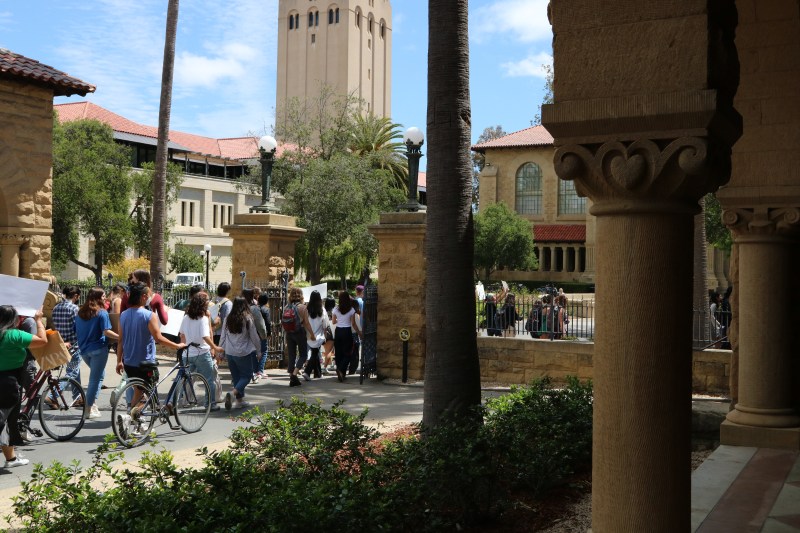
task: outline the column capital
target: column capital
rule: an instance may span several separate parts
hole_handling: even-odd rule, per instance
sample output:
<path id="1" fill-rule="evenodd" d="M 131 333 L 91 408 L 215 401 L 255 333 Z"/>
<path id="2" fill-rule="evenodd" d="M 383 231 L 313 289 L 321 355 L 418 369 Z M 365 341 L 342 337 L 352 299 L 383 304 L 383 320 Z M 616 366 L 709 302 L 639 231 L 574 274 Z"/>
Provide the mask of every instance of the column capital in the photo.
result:
<path id="1" fill-rule="evenodd" d="M 694 214 L 700 210 L 696 202 L 706 193 L 715 189 L 727 181 L 730 175 L 730 149 L 700 136 L 683 136 L 667 140 L 642 138 L 626 142 L 612 140 L 597 144 L 567 144 L 557 148 L 554 157 L 555 172 L 563 180 L 574 180 L 578 193 L 593 199 L 592 214 L 598 215 L 622 212 L 670 212 L 683 211 Z"/>
<path id="2" fill-rule="evenodd" d="M 771 208 L 764 206 L 749 208 L 731 208 L 723 210 L 722 219 L 725 224 L 732 232 L 737 242 L 747 242 L 769 240 L 795 240 L 800 239 L 800 207 L 796 206 Z"/>
<path id="3" fill-rule="evenodd" d="M 20 246 L 24 244 L 29 241 L 29 236 L 21 234 L 0 233 L 0 245 L 13 245 Z"/>

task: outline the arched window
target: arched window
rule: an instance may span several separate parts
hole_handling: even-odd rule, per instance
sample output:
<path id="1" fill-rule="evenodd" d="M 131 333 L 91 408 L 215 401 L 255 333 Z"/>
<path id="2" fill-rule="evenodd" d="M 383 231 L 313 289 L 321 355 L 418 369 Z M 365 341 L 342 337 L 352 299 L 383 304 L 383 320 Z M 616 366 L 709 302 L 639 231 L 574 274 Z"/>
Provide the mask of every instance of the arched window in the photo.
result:
<path id="1" fill-rule="evenodd" d="M 522 165 L 518 170 L 516 174 L 516 195 L 515 206 L 517 214 L 526 215 L 540 215 L 542 212 L 542 175 L 541 168 L 535 163 L 528 162 Z"/>
<path id="2" fill-rule="evenodd" d="M 355 22 L 356 27 L 361 28 L 361 11 L 357 8 L 354 14 Z"/>
<path id="3" fill-rule="evenodd" d="M 329 9 L 328 16 L 328 23 L 329 25 L 334 23 L 334 13 L 333 9 Z"/>
<path id="4" fill-rule="evenodd" d="M 335 11 L 335 23 L 339 24 L 339 8 L 336 8 Z"/>
<path id="5" fill-rule="evenodd" d="M 309 12 L 308 15 L 308 23 L 309 27 L 312 27 L 314 24 L 314 16 L 313 12 Z"/>
<path id="6" fill-rule="evenodd" d="M 368 21 L 368 32 L 371 33 L 373 32 L 373 20 L 371 14 Z"/>
<path id="7" fill-rule="evenodd" d="M 317 11 L 313 14 L 315 15 L 315 20 L 314 25 L 317 26 L 319 25 L 319 11 Z"/>
<path id="8" fill-rule="evenodd" d="M 295 19 L 295 29 L 299 29 L 300 25 L 299 18 L 299 13 L 298 13 L 294 15 Z"/>
<path id="9" fill-rule="evenodd" d="M 586 210 L 586 198 L 578 197 L 574 181 L 559 180 L 558 207 L 558 215 L 573 214 L 584 214 Z"/>
<path id="10" fill-rule="evenodd" d="M 294 28 L 294 22 L 295 20 L 294 15 L 290 15 L 289 18 L 289 30 L 293 30 Z"/>
<path id="11" fill-rule="evenodd" d="M 380 28 L 380 36 L 383 40 L 385 37 L 385 22 L 383 21 L 381 21 Z"/>

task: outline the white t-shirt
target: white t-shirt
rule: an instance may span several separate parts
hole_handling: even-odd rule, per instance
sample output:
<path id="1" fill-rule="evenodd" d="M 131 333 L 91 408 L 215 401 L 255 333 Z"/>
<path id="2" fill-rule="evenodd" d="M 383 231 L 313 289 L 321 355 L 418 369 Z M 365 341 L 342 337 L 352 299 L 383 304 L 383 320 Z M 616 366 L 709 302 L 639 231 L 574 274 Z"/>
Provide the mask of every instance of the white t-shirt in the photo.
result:
<path id="1" fill-rule="evenodd" d="M 180 326 L 179 332 L 185 336 L 187 345 L 191 343 L 199 344 L 199 348 L 192 346 L 188 346 L 188 355 L 192 357 L 210 351 L 210 347 L 203 338 L 210 335 L 209 319 L 204 315 L 197 319 L 192 319 L 185 315 Z"/>
<path id="2" fill-rule="evenodd" d="M 311 318 L 309 313 L 309 321 L 313 332 L 316 340 L 307 342 L 309 348 L 318 348 L 325 343 L 325 329 L 330 323 L 326 313 L 323 310 L 322 316 Z"/>
<path id="3" fill-rule="evenodd" d="M 336 328 L 351 328 L 351 317 L 355 314 L 355 310 L 351 307 L 351 309 L 346 314 L 342 314 L 338 306 L 333 309 L 333 315 L 336 320 Z"/>

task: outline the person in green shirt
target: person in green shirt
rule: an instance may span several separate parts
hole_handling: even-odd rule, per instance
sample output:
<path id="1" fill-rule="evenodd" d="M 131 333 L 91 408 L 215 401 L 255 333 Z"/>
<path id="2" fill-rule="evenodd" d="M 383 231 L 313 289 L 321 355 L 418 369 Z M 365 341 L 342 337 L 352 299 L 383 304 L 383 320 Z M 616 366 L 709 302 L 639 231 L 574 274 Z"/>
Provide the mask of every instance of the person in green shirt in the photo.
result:
<path id="1" fill-rule="evenodd" d="M 37 311 L 34 317 L 37 327 L 36 335 L 16 329 L 18 322 L 18 315 L 16 309 L 9 305 L 0 305 L 0 434 L 8 434 L 4 432 L 6 422 L 14 410 L 19 410 L 21 397 L 20 390 L 20 382 L 26 355 L 26 349 L 42 347 L 48 343 L 42 318 L 42 310 Z M 15 453 L 14 445 L 1 445 L 2 451 L 5 458 L 4 469 L 28 464 L 29 460 Z"/>

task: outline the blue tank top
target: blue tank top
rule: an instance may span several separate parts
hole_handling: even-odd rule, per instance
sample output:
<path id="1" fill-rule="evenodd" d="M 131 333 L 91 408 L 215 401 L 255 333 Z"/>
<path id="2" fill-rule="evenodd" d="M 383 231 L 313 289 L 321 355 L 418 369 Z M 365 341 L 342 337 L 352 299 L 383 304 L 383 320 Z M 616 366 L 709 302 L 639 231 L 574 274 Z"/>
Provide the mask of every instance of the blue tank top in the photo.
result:
<path id="1" fill-rule="evenodd" d="M 126 309 L 120 316 L 120 322 L 123 335 L 123 364 L 137 368 L 143 361 L 155 362 L 155 342 L 147 327 L 152 315 L 152 311 L 139 307 Z"/>

